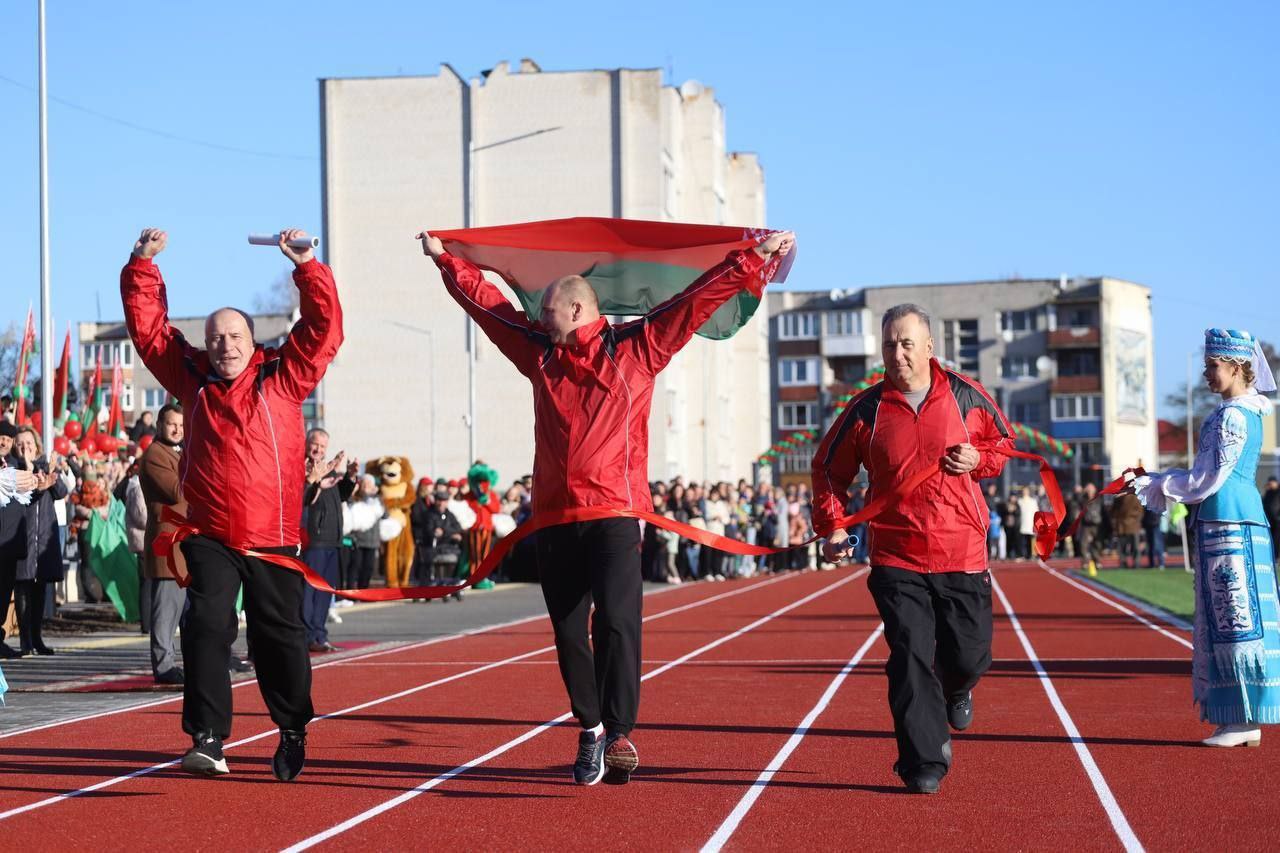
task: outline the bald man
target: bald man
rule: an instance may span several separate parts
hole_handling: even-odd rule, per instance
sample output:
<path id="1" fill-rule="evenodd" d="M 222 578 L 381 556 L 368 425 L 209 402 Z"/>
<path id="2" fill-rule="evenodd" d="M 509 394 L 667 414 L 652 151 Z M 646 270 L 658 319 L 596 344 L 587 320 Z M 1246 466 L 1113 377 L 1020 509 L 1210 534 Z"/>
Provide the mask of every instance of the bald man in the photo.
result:
<path id="1" fill-rule="evenodd" d="M 179 469 L 182 496 L 188 503 L 187 521 L 199 531 L 181 544 L 191 581 L 181 639 L 185 676 L 182 724 L 194 743 L 182 760 L 183 770 L 196 775 L 219 775 L 229 772 L 221 744 L 231 733 L 232 701 L 227 661 L 238 630 L 234 604 L 241 584 L 261 693 L 281 736 L 272 767 L 279 780 L 290 781 L 302 770 L 305 756 L 305 728 L 313 715 L 309 653 L 301 614 L 304 583 L 300 575 L 245 553 L 251 551 L 297 557 L 300 551 L 303 484 L 306 476 L 302 406 L 336 354 L 342 340 L 342 314 L 332 273 L 307 250 L 293 250 L 287 241 L 307 236 L 301 230 L 282 231 L 279 250 L 295 265 L 293 276 L 300 295 L 300 318 L 278 350 L 256 344 L 252 318 L 242 310 L 226 306 L 207 315 L 203 350 L 192 346 L 168 320 L 166 287 L 153 258 L 167 246 L 167 233 L 156 228 L 143 230 L 121 275 L 121 291 L 129 333 L 140 358 L 163 386 L 181 402 L 186 416 L 186 442 Z"/>
<path id="2" fill-rule="evenodd" d="M 677 295 L 638 320 L 615 326 L 600 315 L 597 296 L 587 280 L 576 275 L 559 279 L 546 291 L 537 324 L 514 306 L 472 263 L 446 253 L 440 240 L 423 231 L 423 251 L 434 260 L 451 295 L 534 387 L 535 451 L 532 498 L 535 515 L 580 507 L 611 507 L 652 511 L 647 465 L 649 412 L 656 376 L 720 306 L 748 288 L 760 296 L 764 283 L 763 270 L 774 255 L 787 255 L 795 241 L 792 233 L 775 233 L 753 249 L 735 251 Z M 581 727 L 573 774 L 576 784 L 625 783 L 639 764 L 638 751 L 630 739 L 639 705 L 642 583 L 638 520 L 620 517 L 552 526 L 538 533 L 536 545 L 539 577 L 553 627 L 560 669 L 573 712 Z"/>

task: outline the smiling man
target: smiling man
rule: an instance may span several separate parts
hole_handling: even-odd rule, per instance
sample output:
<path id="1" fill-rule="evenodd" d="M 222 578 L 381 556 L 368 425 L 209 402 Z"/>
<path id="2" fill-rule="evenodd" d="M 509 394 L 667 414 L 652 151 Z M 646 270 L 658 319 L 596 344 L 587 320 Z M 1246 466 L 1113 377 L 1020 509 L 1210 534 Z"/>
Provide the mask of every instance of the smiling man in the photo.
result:
<path id="1" fill-rule="evenodd" d="M 912 793 L 936 793 L 952 762 L 949 728 L 965 730 L 973 719 L 971 691 L 991 663 L 992 613 L 986 542 L 989 515 L 977 481 L 1000 474 L 1005 458 L 993 450 L 1013 443 L 1006 419 L 978 382 L 942 367 L 935 358 L 928 314 L 918 305 L 902 304 L 888 310 L 881 321 L 885 378 L 851 400 L 821 443 L 813 459 L 814 528 L 829 535 L 823 553 L 830 562 L 850 555 L 852 544 L 845 530 L 831 528 L 842 517 L 848 488 L 861 466 L 869 476 L 868 497 L 890 492 L 925 467 L 942 467 L 939 473 L 869 523 L 871 573 L 867 582 L 882 618 L 890 653 L 886 668 L 898 750 L 897 772 Z"/>
<path id="2" fill-rule="evenodd" d="M 144 364 L 180 403 L 186 416 L 185 449 L 179 461 L 180 494 L 189 503 L 187 519 L 199 531 L 180 545 L 191 579 L 181 641 L 185 668 L 183 727 L 194 743 L 181 762 L 185 771 L 203 776 L 228 773 L 221 744 L 231 731 L 232 695 L 227 663 L 238 630 L 234 601 L 243 582 L 249 634 L 263 699 L 282 734 L 272 767 L 277 779 L 289 782 L 303 769 L 306 726 L 314 713 L 310 696 L 311 670 L 301 610 L 304 583 L 300 575 L 246 554 L 248 550 L 296 557 L 299 553 L 304 464 L 302 404 L 323 376 L 342 342 L 342 314 L 332 273 L 307 250 L 289 248 L 288 241 L 306 236 L 302 231 L 284 230 L 278 246 L 294 265 L 302 315 L 279 350 L 255 344 L 252 318 L 240 309 L 225 307 L 210 313 L 205 324 L 205 350 L 194 348 L 168 320 L 166 287 L 153 258 L 167 246 L 167 233 L 158 229 L 145 229 L 121 275 L 121 291 L 129 333 Z"/>

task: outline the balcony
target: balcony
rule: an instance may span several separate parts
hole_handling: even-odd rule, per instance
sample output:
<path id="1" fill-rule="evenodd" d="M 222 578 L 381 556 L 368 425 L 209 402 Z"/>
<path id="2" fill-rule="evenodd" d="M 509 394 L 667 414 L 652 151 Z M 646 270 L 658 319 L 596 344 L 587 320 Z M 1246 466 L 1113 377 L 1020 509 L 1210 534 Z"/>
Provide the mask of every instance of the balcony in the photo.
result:
<path id="1" fill-rule="evenodd" d="M 1100 329 L 1094 325 L 1090 327 L 1071 327 L 1054 329 L 1048 333 L 1048 348 L 1053 349 L 1076 348 L 1091 348 L 1100 346 Z"/>
<path id="2" fill-rule="evenodd" d="M 848 334 L 844 335 L 824 335 L 821 339 L 821 352 L 824 357 L 845 357 L 849 356 L 866 357 L 878 354 L 878 344 L 875 334 Z"/>
<path id="3" fill-rule="evenodd" d="M 1073 394 L 1093 392 L 1100 392 L 1102 388 L 1101 376 L 1097 374 L 1092 375 L 1058 376 L 1051 382 L 1051 394 Z"/>

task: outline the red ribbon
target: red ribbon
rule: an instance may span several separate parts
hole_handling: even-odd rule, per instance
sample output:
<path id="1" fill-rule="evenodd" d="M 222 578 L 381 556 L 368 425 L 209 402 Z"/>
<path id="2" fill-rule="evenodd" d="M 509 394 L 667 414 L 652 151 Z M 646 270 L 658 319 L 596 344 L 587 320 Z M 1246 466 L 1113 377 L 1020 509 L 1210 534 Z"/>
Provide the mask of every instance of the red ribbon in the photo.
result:
<path id="1" fill-rule="evenodd" d="M 361 601 L 384 601 L 443 598 L 477 583 L 489 576 L 518 542 L 545 528 L 563 524 L 613 518 L 635 518 L 676 533 L 686 539 L 732 554 L 747 556 L 769 556 L 812 544 L 820 534 L 785 548 L 771 548 L 728 538 L 652 512 L 613 507 L 577 507 L 539 514 L 531 518 L 498 542 L 483 561 L 473 569 L 468 577 L 456 584 L 442 586 L 337 590 L 299 558 L 240 548 L 231 549 L 245 556 L 253 557 L 300 574 L 313 588 L 345 598 Z M 1035 541 L 1037 553 L 1046 559 L 1056 547 L 1058 529 L 1066 515 L 1066 508 L 1055 476 L 1047 461 L 1038 455 L 994 445 L 980 450 L 1039 462 L 1041 478 L 1053 508 L 1053 512 L 1037 512 L 1035 519 Z M 836 520 L 822 534 L 868 522 L 898 503 L 942 470 L 940 459 L 936 465 L 923 467 L 889 491 L 875 497 L 856 513 Z M 161 519 L 174 527 L 157 535 L 153 545 L 154 554 L 165 558 L 179 585 L 185 587 L 190 584 L 190 575 L 179 575 L 173 554 L 180 542 L 201 532 L 169 507 L 164 507 Z M 1124 476 L 1098 494 L 1115 494 L 1128 484 Z M 1079 516 L 1066 535 L 1072 535 L 1080 522 Z M 1125 473 L 1143 473 L 1141 469 L 1129 469 Z"/>

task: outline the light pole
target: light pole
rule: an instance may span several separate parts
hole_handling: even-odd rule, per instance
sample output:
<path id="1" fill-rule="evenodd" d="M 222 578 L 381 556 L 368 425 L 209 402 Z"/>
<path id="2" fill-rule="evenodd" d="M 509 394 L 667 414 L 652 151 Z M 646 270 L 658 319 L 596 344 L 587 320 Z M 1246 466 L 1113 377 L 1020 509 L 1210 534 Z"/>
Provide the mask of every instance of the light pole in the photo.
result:
<path id="1" fill-rule="evenodd" d="M 54 427 L 52 407 L 53 391 L 53 324 L 51 304 L 47 158 L 47 105 L 45 27 L 45 0 L 38 0 L 38 11 L 39 192 L 41 317 L 41 392 L 42 441 L 47 458 L 51 459 Z"/>
<path id="2" fill-rule="evenodd" d="M 436 415 L 436 360 L 434 342 L 434 336 L 431 330 L 391 320 L 390 324 L 428 337 L 429 357 L 429 375 L 430 393 L 429 400 L 430 458 L 430 469 L 433 477 L 438 477 L 436 448 L 437 444 Z"/>
<path id="3" fill-rule="evenodd" d="M 467 191 L 464 195 L 464 228 L 476 227 L 478 223 L 476 178 L 477 172 L 475 155 L 479 152 L 562 129 L 562 126 L 547 127 L 478 146 L 474 140 L 474 112 L 469 119 L 471 126 L 467 128 L 468 143 L 467 154 Z M 466 321 L 466 338 L 468 373 L 468 413 L 465 420 L 468 428 L 468 469 L 477 457 L 476 420 L 476 345 L 478 330 L 474 320 L 468 315 Z"/>

